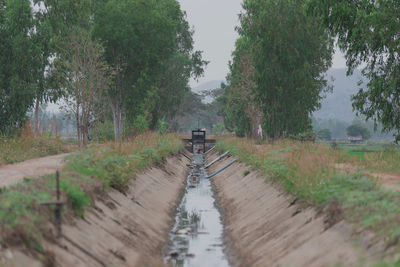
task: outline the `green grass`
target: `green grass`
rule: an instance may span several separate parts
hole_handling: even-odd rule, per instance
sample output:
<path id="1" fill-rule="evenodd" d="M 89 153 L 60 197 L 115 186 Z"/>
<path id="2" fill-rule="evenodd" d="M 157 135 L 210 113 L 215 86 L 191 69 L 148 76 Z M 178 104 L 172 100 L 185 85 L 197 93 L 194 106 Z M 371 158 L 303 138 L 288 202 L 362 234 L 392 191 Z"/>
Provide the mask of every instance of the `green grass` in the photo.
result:
<path id="1" fill-rule="evenodd" d="M 217 147 L 220 152 L 230 150 L 232 154 L 240 157 L 241 161 L 245 162 L 264 172 L 268 179 L 278 182 L 286 191 L 296 197 L 302 205 L 310 205 L 327 212 L 333 223 L 343 218 L 363 228 L 372 230 L 382 237 L 386 244 L 392 246 L 400 253 L 400 193 L 387 190 L 380 186 L 373 180 L 360 173 L 347 174 L 335 169 L 335 163 L 343 157 L 342 152 L 332 150 L 328 146 L 302 143 L 286 142 L 270 145 L 257 146 L 251 140 L 230 139 L 218 140 Z M 400 265 L 400 261 L 394 261 L 392 266 Z"/>
<path id="2" fill-rule="evenodd" d="M 127 189 L 129 181 L 138 173 L 151 164 L 161 162 L 169 155 L 177 153 L 183 148 L 183 143 L 176 135 L 159 135 L 148 133 L 123 144 L 117 144 L 111 143 L 104 145 L 100 148 L 91 148 L 69 157 L 66 166 L 60 174 L 60 187 L 63 197 L 67 202 L 63 209 L 63 218 L 68 221 L 84 215 L 85 208 L 91 205 L 92 199 L 100 192 L 105 191 L 111 187 L 123 192 Z M 0 190 L 0 243 L 2 247 L 22 245 L 38 253 L 44 253 L 40 242 L 45 238 L 53 238 L 47 228 L 47 222 L 53 218 L 52 208 L 38 204 L 41 202 L 55 200 L 55 194 L 56 188 L 55 175 L 48 175 L 37 179 L 25 179 L 22 183 Z"/>
<path id="3" fill-rule="evenodd" d="M 374 172 L 375 171 L 394 173 L 400 174 L 400 165 L 397 163 L 400 162 L 400 146 L 393 144 L 356 144 L 358 145 L 350 144 L 338 144 L 339 151 L 343 152 L 343 156 L 341 162 L 349 163 L 361 166 L 366 170 Z"/>

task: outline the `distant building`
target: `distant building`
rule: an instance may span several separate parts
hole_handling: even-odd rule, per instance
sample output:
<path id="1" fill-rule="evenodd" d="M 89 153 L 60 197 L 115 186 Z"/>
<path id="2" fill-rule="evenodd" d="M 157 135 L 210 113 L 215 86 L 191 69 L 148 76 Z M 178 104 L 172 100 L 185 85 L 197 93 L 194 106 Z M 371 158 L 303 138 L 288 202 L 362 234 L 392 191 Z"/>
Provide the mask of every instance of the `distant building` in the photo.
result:
<path id="1" fill-rule="evenodd" d="M 361 136 L 350 136 L 348 137 L 348 141 L 350 141 L 352 143 L 362 143 L 363 141 L 363 137 Z"/>

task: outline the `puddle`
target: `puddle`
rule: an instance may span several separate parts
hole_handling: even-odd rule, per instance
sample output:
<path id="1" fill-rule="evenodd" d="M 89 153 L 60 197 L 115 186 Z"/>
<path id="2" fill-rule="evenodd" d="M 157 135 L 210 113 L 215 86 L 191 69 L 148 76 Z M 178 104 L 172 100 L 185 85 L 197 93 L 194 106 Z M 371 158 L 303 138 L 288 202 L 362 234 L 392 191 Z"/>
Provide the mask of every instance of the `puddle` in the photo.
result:
<path id="1" fill-rule="evenodd" d="M 184 266 L 199 267 L 207 266 L 211 267 L 215 266 L 222 267 L 229 266 L 228 262 L 223 251 L 223 227 L 220 214 L 214 203 L 215 199 L 213 193 L 210 180 L 205 178 L 207 174 L 203 167 L 204 165 L 204 158 L 202 154 L 194 154 L 193 168 L 187 179 L 187 184 L 185 194 L 179 206 L 175 221 L 175 225 L 171 232 L 171 240 L 172 244 L 169 255 L 166 257 L 166 261 L 172 265 L 178 267 Z"/>

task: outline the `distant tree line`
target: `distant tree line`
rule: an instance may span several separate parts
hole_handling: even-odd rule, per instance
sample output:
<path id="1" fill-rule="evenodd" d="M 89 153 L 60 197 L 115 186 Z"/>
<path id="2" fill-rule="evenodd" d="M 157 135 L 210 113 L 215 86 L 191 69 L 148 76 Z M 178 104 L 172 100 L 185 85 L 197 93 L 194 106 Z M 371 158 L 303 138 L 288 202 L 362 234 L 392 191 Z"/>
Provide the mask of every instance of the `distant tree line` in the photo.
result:
<path id="1" fill-rule="evenodd" d="M 79 0 L 33 0 L 0 0 L 0 134 L 12 134 L 21 127 L 27 119 L 27 112 L 32 108 L 34 112 L 34 130 L 39 131 L 39 108 L 42 103 L 53 102 L 62 99 L 63 109 L 75 117 L 78 140 L 83 144 L 87 142 L 90 130 L 96 125 L 109 125 L 107 121 L 113 121 L 113 130 L 115 139 L 120 141 L 124 132 L 145 128 L 165 127 L 164 122 L 174 117 L 183 101 L 185 93 L 189 91 L 188 80 L 192 77 L 196 78 L 203 74 L 203 68 L 206 63 L 202 58 L 201 52 L 193 50 L 193 33 L 188 24 L 185 14 L 176 0 Z"/>

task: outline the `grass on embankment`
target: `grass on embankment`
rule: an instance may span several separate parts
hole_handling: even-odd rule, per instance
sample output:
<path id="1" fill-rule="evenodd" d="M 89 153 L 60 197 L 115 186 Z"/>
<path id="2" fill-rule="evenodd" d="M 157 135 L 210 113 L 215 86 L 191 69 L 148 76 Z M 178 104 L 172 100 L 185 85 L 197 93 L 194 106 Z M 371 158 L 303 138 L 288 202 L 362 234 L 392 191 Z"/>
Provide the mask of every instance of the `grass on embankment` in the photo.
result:
<path id="1" fill-rule="evenodd" d="M 73 220 L 76 216 L 83 216 L 85 207 L 90 205 L 95 196 L 111 187 L 123 192 L 126 190 L 130 179 L 134 177 L 138 172 L 142 171 L 151 164 L 161 162 L 169 155 L 177 153 L 184 148 L 181 141 L 176 135 L 160 135 L 148 133 L 123 144 L 108 143 L 100 148 L 92 148 L 70 157 L 60 175 L 60 185 L 63 198 L 67 203 L 63 209 L 63 221 Z M 37 179 L 27 179 L 23 182 L 14 186 L 1 190 L 0 195 L 0 243 L 2 247 L 23 245 L 38 252 L 44 252 L 41 242 L 45 236 L 50 239 L 54 238 L 54 234 L 48 228 L 48 223 L 53 217 L 49 207 L 37 205 L 43 201 L 55 200 L 56 185 L 55 180 L 55 175 L 50 175 Z"/>
<path id="2" fill-rule="evenodd" d="M 233 155 L 240 157 L 241 161 L 247 163 L 264 172 L 267 177 L 277 182 L 289 193 L 295 197 L 304 205 L 311 205 L 328 212 L 328 222 L 332 224 L 343 218 L 365 229 L 370 229 L 383 237 L 388 247 L 395 246 L 400 253 L 400 193 L 387 190 L 376 184 L 374 180 L 360 173 L 346 174 L 336 168 L 334 164 L 344 160 L 342 152 L 332 149 L 328 146 L 315 144 L 284 141 L 273 144 L 258 144 L 254 141 L 246 139 L 226 138 L 218 141 L 217 146 L 218 150 L 223 151 L 229 150 Z"/>
<path id="3" fill-rule="evenodd" d="M 44 135 L 35 138 L 30 128 L 26 127 L 22 131 L 20 135 L 15 137 L 0 137 L 0 166 L 2 165 L 14 163 L 24 161 L 30 159 L 46 156 L 58 154 L 68 152 L 66 145 L 58 138 L 52 138 L 48 136 Z"/>

